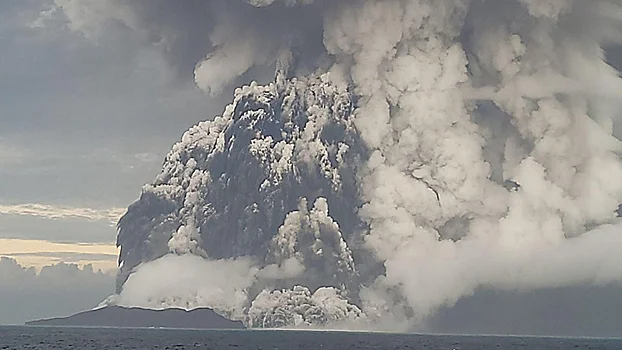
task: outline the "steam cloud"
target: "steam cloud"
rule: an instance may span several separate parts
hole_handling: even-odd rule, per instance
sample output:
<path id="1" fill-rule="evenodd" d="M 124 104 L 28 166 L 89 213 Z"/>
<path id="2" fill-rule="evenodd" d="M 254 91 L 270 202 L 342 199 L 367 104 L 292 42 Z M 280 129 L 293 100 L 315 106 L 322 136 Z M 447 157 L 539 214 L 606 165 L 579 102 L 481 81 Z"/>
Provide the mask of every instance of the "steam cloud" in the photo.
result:
<path id="1" fill-rule="evenodd" d="M 281 75 L 301 78 L 313 73 L 356 95 L 355 126 L 370 156 L 356 170 L 362 204 L 358 215 L 368 227 L 363 245 L 384 267 L 384 272 L 360 290 L 361 309 L 370 318 L 382 319 L 388 315 L 418 321 L 482 287 L 514 289 L 542 288 L 587 283 L 622 282 L 622 261 L 616 247 L 622 247 L 620 226 L 615 226 L 618 206 L 622 201 L 622 145 L 614 134 L 619 118 L 622 81 L 615 70 L 606 63 L 603 46 L 622 42 L 622 1 L 614 0 L 359 0 L 324 1 L 302 0 L 195 1 L 175 2 L 173 14 L 164 11 L 174 2 L 154 1 L 86 1 L 56 0 L 56 4 L 70 20 L 71 27 L 92 38 L 111 22 L 121 23 L 158 44 L 175 63 L 181 46 L 198 57 L 193 74 L 198 87 L 213 95 L 222 92 L 239 76 L 256 67 L 276 66 Z M 172 253 L 206 255 L 198 246 L 199 238 L 191 222 L 183 225 L 168 243 Z M 304 268 L 290 251 L 287 264 L 265 267 L 259 275 L 296 277 Z M 246 289 L 256 277 L 255 272 L 244 275 L 248 282 L 221 288 Z M 148 264 L 131 276 L 123 293 L 129 289 Z M 316 210 L 329 220 L 328 208 L 320 201 Z M 148 269 L 156 269 L 167 261 L 157 261 Z M 209 180 L 196 179 L 197 186 Z"/>
<path id="2" fill-rule="evenodd" d="M 150 263 L 139 267 L 133 275 L 126 282 L 122 293 L 108 298 L 102 305 L 113 304 L 123 306 L 156 309 L 163 309 L 172 307 L 191 309 L 207 306 L 222 314 L 234 319 L 241 319 L 246 296 L 243 291 L 250 287 L 257 271 L 247 259 L 209 261 L 193 255 L 168 255 Z"/>

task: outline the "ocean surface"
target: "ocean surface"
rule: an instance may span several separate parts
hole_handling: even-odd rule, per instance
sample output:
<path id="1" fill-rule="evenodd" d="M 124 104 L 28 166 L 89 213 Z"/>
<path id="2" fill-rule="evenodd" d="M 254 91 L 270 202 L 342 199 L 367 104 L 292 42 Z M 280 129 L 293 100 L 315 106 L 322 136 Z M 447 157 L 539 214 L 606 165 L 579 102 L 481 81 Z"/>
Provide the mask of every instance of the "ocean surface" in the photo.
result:
<path id="1" fill-rule="evenodd" d="M 193 330 L 85 328 L 21 327 L 0 327 L 0 350 L 15 349 L 96 349 L 100 350 L 145 349 L 167 349 L 171 350 L 192 349 L 220 349 L 287 350 L 320 349 L 324 350 L 371 349 L 444 349 L 452 350 L 511 349 L 539 349 L 544 350 L 565 349 L 622 349 L 622 339 L 552 338 L 429 335 L 407 335 L 371 333 L 275 331 L 211 331 Z"/>

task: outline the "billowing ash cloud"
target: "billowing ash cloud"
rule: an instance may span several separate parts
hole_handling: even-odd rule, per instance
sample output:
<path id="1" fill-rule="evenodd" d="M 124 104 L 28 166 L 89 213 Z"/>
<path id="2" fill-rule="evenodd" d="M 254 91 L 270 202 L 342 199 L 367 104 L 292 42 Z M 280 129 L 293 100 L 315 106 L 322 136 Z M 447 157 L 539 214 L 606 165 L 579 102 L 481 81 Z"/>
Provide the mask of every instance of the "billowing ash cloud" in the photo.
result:
<path id="1" fill-rule="evenodd" d="M 460 0 L 224 1 L 193 1 L 176 4 L 172 15 L 164 15 L 167 6 L 158 1 L 96 2 L 56 0 L 76 28 L 88 35 L 113 20 L 141 33 L 174 56 L 182 42 L 203 53 L 194 70 L 196 85 L 214 95 L 251 68 L 277 65 L 275 83 L 240 88 L 223 116 L 190 129 L 170 153 L 160 174 L 120 222 L 121 287 L 134 267 L 170 253 L 198 255 L 212 260 L 248 256 L 261 271 L 245 289 L 246 307 L 253 311 L 266 302 L 291 297 L 312 308 L 314 290 L 327 285 L 337 289 L 334 295 L 360 306 L 368 319 L 384 320 L 387 315 L 418 321 L 482 287 L 521 289 L 553 287 L 589 282 L 604 284 L 622 280 L 622 261 L 614 251 L 621 243 L 620 226 L 601 226 L 614 224 L 622 197 L 622 144 L 614 136 L 622 84 L 616 71 L 606 63 L 602 46 L 622 41 L 622 1 L 606 0 Z M 291 308 L 279 316 L 313 324 Z M 259 324 L 281 324 L 271 318 Z M 309 286 L 308 292 L 295 285 Z"/>
<path id="2" fill-rule="evenodd" d="M 322 50 L 321 32 L 323 7 L 310 1 L 263 1 L 193 0 L 180 2 L 164 0 L 140 0 L 136 1 L 114 0 L 98 1 L 54 0 L 55 6 L 52 12 L 64 14 L 69 21 L 69 28 L 82 33 L 87 38 L 98 40 L 108 31 L 131 30 L 161 51 L 175 70 L 184 75 L 194 72 L 195 81 L 200 88 L 212 94 L 218 94 L 237 77 L 256 66 L 272 66 L 281 50 L 294 49 L 301 57 L 313 56 L 308 64 L 315 65 L 315 60 Z"/>

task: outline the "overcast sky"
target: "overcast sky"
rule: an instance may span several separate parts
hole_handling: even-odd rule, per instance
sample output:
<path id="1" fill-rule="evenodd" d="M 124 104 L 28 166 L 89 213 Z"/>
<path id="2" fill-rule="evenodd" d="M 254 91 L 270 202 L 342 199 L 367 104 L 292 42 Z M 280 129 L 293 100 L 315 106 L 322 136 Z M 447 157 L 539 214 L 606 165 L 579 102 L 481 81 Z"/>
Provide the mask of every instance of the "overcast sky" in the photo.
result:
<path id="1" fill-rule="evenodd" d="M 190 75 L 182 76 L 169 66 L 158 52 L 148 45 L 140 45 L 139 39 L 129 30 L 110 31 L 94 42 L 69 29 L 60 15 L 42 23 L 41 12 L 51 8 L 52 2 L 47 0 L 0 1 L 0 137 L 0 255 L 13 259 L 0 261 L 0 299 L 6 301 L 0 307 L 0 323 L 18 323 L 35 316 L 41 317 L 88 308 L 113 291 L 114 283 L 110 274 L 98 274 L 89 270 L 73 278 L 85 278 L 81 285 L 88 291 L 82 299 L 68 294 L 66 283 L 46 284 L 46 288 L 35 288 L 43 282 L 26 270 L 19 271 L 15 261 L 27 268 L 59 263 L 92 264 L 98 269 L 108 270 L 116 266 L 115 221 L 129 204 L 138 197 L 142 185 L 152 180 L 159 171 L 162 160 L 173 143 L 180 139 L 182 133 L 196 122 L 211 118 L 224 107 L 195 87 Z M 47 308 L 33 307 L 38 313 L 26 308 L 17 314 L 6 309 L 25 288 L 31 290 L 32 300 L 40 300 L 42 296 L 65 295 L 65 300 L 75 300 L 72 307 L 59 301 Z M 53 270 L 60 281 L 73 271 L 62 265 Z M 14 283 L 7 283 L 12 275 Z"/>
<path id="2" fill-rule="evenodd" d="M 41 12 L 51 8 L 51 2 L 44 0 L 21 0 L 0 2 L 0 46 L 3 52 L 0 62 L 0 192 L 0 239 L 39 240 L 67 243 L 113 244 L 116 234 L 113 222 L 139 194 L 141 186 L 155 177 L 165 154 L 186 128 L 217 113 L 223 108 L 196 88 L 192 81 L 173 72 L 158 52 L 146 45 L 140 45 L 130 30 L 109 31 L 95 42 L 85 39 L 79 32 L 70 31 L 60 15 L 45 23 L 40 19 Z M 14 255 L 19 261 L 27 262 L 26 256 Z M 66 247 L 79 253 L 81 247 Z M 0 246 L 0 255 L 9 254 Z"/>

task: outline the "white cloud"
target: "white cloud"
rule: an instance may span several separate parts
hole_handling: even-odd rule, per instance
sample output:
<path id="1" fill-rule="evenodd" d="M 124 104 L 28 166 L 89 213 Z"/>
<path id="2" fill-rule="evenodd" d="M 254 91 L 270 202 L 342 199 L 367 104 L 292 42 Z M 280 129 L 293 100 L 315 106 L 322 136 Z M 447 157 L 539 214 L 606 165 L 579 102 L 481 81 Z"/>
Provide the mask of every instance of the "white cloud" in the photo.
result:
<path id="1" fill-rule="evenodd" d="M 71 219 L 82 219 L 90 221 L 108 221 L 113 227 L 125 212 L 126 208 L 109 208 L 99 209 L 49 205 L 33 203 L 26 204 L 6 205 L 0 205 L 0 214 L 8 215 L 32 216 L 54 220 Z"/>
<path id="2" fill-rule="evenodd" d="M 208 260 L 192 255 L 167 255 L 159 259 L 146 263 L 138 267 L 125 284 L 121 294 L 113 296 L 107 300 L 106 304 L 154 309 L 161 309 L 173 307 L 188 309 L 193 309 L 199 307 L 208 307 L 233 319 L 241 319 L 248 289 L 254 281 L 257 270 L 249 259 L 243 257 L 229 260 Z"/>
<path id="3" fill-rule="evenodd" d="M 34 319 L 68 315 L 88 309 L 94 308 L 102 300 L 113 291 L 115 278 L 113 274 L 96 271 L 90 265 L 80 269 L 77 265 L 60 264 L 44 267 L 38 274 L 34 268 L 26 268 L 20 265 L 13 259 L 2 257 L 0 261 L 0 324 L 18 324 Z"/>

